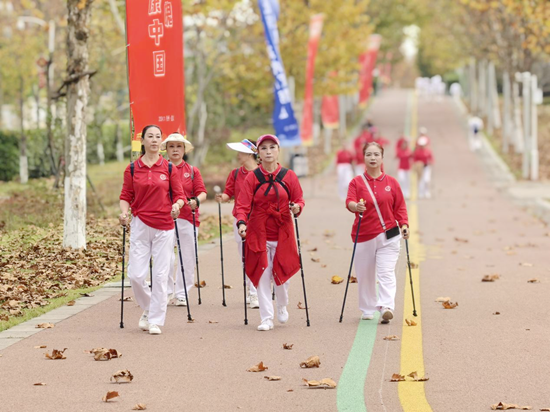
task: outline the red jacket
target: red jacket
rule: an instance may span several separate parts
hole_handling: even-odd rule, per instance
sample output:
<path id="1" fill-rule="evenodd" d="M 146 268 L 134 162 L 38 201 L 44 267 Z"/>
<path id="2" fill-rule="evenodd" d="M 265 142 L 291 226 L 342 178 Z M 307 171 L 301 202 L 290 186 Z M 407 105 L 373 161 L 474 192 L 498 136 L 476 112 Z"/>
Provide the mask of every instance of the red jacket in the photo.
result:
<path id="1" fill-rule="evenodd" d="M 191 165 L 184 161 L 183 161 L 173 170 L 177 170 L 185 193 L 190 197 L 195 197 L 202 193 L 207 193 L 201 174 L 198 168 L 194 167 L 191 171 Z M 193 223 L 193 217 L 191 208 L 183 208 L 178 218 Z M 199 216 L 200 214 L 199 209 L 195 209 L 196 227 L 200 226 Z"/>
<path id="2" fill-rule="evenodd" d="M 417 146 L 414 151 L 412 157 L 413 155 L 413 161 L 416 162 L 421 162 L 425 165 L 424 166 L 433 164 L 433 157 L 432 152 L 429 148 Z"/>
<path id="3" fill-rule="evenodd" d="M 386 231 L 398 225 L 401 226 L 408 223 L 408 219 L 405 201 L 400 186 L 396 179 L 383 173 L 380 177 L 374 179 L 365 172 L 365 176 L 377 200 L 378 205 L 386 226 Z M 348 193 L 346 201 L 346 208 L 350 201 L 358 202 L 362 199 L 365 201 L 366 207 L 361 224 L 358 242 L 364 242 L 373 239 L 384 231 L 376 210 L 371 196 L 361 176 L 357 176 L 349 183 Z M 354 242 L 357 231 L 357 226 L 359 219 L 359 213 L 355 213 L 356 217 L 353 226 L 351 236 Z"/>
<path id="4" fill-rule="evenodd" d="M 247 222 L 247 235 L 245 245 L 245 271 L 256 287 L 263 273 L 268 266 L 267 249 L 267 241 L 278 241 L 277 247 L 273 262 L 273 277 L 277 285 L 281 285 L 291 278 L 300 268 L 299 258 L 294 231 L 294 227 L 289 207 L 290 202 L 300 205 L 302 211 L 305 205 L 302 189 L 294 172 L 289 170 L 282 181 L 288 187 L 290 198 L 282 185 L 276 182 L 265 196 L 269 184 L 264 184 L 256 191 L 259 182 L 254 173 L 248 173 L 236 202 L 236 220 Z M 260 169 L 268 181 L 279 173 L 281 166 L 272 174 L 268 173 L 260 165 Z M 275 190 L 277 186 L 278 196 Z"/>
<path id="5" fill-rule="evenodd" d="M 339 164 L 349 164 L 353 163 L 353 155 L 347 149 L 343 149 L 339 151 L 338 150 L 336 157 L 336 163 Z"/>
<path id="6" fill-rule="evenodd" d="M 224 192 L 230 198 L 234 198 L 235 202 L 232 213 L 235 218 L 236 216 L 236 210 L 237 204 L 236 200 L 241 190 L 241 188 L 247 176 L 251 172 L 242 166 L 232 170 L 228 176 L 225 187 Z M 235 173 L 237 170 L 236 179 L 235 177 Z"/>
<path id="7" fill-rule="evenodd" d="M 122 190 L 120 196 L 120 200 L 126 200 L 130 205 L 133 216 L 139 217 L 147 226 L 160 230 L 170 230 L 174 228 L 174 222 L 170 214 L 173 203 L 179 200 L 183 200 L 186 204 L 186 195 L 183 189 L 179 175 L 173 165 L 171 175 L 169 172 L 168 165 L 168 161 L 161 157 L 150 169 L 142 162 L 141 157 L 134 162 L 134 176 L 131 175 L 131 167 L 129 164 L 124 173 L 124 180 Z M 170 199 L 169 190 L 171 187 L 173 195 L 173 200 Z"/>
<path id="8" fill-rule="evenodd" d="M 398 148 L 396 156 L 399 160 L 399 164 L 398 169 L 405 170 L 410 170 L 411 166 L 411 162 L 412 152 L 409 148 L 405 149 Z"/>

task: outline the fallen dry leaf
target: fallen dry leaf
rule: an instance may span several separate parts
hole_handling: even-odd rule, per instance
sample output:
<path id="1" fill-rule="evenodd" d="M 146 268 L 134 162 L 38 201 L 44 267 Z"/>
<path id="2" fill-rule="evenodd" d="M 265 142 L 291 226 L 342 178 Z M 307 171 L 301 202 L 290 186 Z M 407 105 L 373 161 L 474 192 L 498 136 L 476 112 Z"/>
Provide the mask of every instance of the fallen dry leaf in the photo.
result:
<path id="1" fill-rule="evenodd" d="M 42 328 L 46 329 L 49 328 L 53 328 L 55 325 L 51 323 L 43 323 L 36 325 L 35 329 L 36 328 Z"/>
<path id="2" fill-rule="evenodd" d="M 206 282 L 203 280 L 204 281 L 200 281 L 200 288 L 202 288 L 206 287 Z M 196 281 L 195 283 L 195 287 L 199 288 L 199 285 Z"/>
<path id="3" fill-rule="evenodd" d="M 443 308 L 448 309 L 453 309 L 458 306 L 458 304 L 457 302 L 445 301 L 446 302 L 442 302 L 442 304 Z"/>
<path id="4" fill-rule="evenodd" d="M 93 294 L 85 293 L 81 293 L 79 294 L 83 297 L 91 297 L 95 296 Z"/>
<path id="5" fill-rule="evenodd" d="M 501 402 L 497 404 L 491 405 L 491 410 L 508 410 L 513 409 L 526 410 L 530 410 L 533 408 L 530 406 L 520 406 L 516 404 L 509 404 Z"/>
<path id="6" fill-rule="evenodd" d="M 283 349 L 290 350 L 292 350 L 294 344 L 290 344 L 284 343 L 283 345 Z"/>
<path id="7" fill-rule="evenodd" d="M 289 389 L 289 390 L 286 391 L 288 392 L 293 392 L 294 390 L 293 389 Z"/>
<path id="8" fill-rule="evenodd" d="M 64 352 L 68 349 L 66 348 L 65 347 L 62 351 L 55 349 L 53 349 L 51 356 L 49 353 L 45 353 L 45 357 L 49 359 L 56 360 L 62 360 L 67 358 L 64 356 Z"/>
<path id="9" fill-rule="evenodd" d="M 113 380 L 117 383 L 129 383 L 133 380 L 133 376 L 129 370 L 120 370 L 111 376 L 110 381 L 114 381 Z"/>
<path id="10" fill-rule="evenodd" d="M 227 289 L 232 289 L 232 286 L 230 285 L 225 285 L 224 283 L 224 288 Z"/>
<path id="11" fill-rule="evenodd" d="M 533 279 L 530 279 L 526 282 L 531 283 L 537 283 L 540 281 L 536 278 L 531 278 Z"/>
<path id="12" fill-rule="evenodd" d="M 405 323 L 406 322 L 408 326 L 417 326 L 417 323 L 413 320 L 411 320 L 405 319 Z"/>
<path id="13" fill-rule="evenodd" d="M 453 239 L 458 242 L 464 243 L 468 243 L 470 241 L 467 239 L 456 237 Z"/>
<path id="14" fill-rule="evenodd" d="M 408 376 L 412 378 L 413 378 L 414 381 L 421 382 L 427 381 L 430 379 L 424 377 L 422 378 L 418 377 L 418 375 L 416 371 L 414 371 L 407 375 Z"/>
<path id="15" fill-rule="evenodd" d="M 134 410 L 145 410 L 147 409 L 145 404 L 141 403 L 137 404 L 131 409 Z"/>
<path id="16" fill-rule="evenodd" d="M 482 282 L 493 282 L 496 280 L 500 279 L 500 275 L 498 274 L 492 274 L 490 275 L 486 275 L 482 278 Z"/>
<path id="17" fill-rule="evenodd" d="M 45 383 L 39 382 L 41 383 L 34 383 L 33 386 L 46 386 L 46 383 Z"/>
<path id="18" fill-rule="evenodd" d="M 494 312 L 493 315 L 500 315 L 500 312 L 496 311 L 498 312 Z"/>
<path id="19" fill-rule="evenodd" d="M 313 258 L 312 256 L 311 260 L 314 262 L 319 263 L 320 262 L 320 258 Z"/>
<path id="20" fill-rule="evenodd" d="M 351 276 L 350 279 L 349 283 L 357 283 L 357 278 L 355 276 Z"/>
<path id="21" fill-rule="evenodd" d="M 94 355 L 94 360 L 99 361 L 107 361 L 116 358 L 120 358 L 122 355 L 116 349 L 96 348 L 91 350 L 91 353 L 95 354 Z"/>
<path id="22" fill-rule="evenodd" d="M 319 250 L 317 249 L 319 248 L 315 247 L 311 249 L 308 249 L 309 252 L 315 252 Z"/>
<path id="23" fill-rule="evenodd" d="M 101 399 L 105 402 L 109 401 L 109 400 L 119 396 L 119 393 L 116 391 L 108 391 L 107 394 Z"/>
<path id="24" fill-rule="evenodd" d="M 263 377 L 269 381 L 277 381 L 281 380 L 281 377 L 277 376 L 265 376 Z"/>
<path id="25" fill-rule="evenodd" d="M 124 298 L 125 303 L 127 301 L 133 301 L 133 297 L 132 296 L 128 296 Z M 120 298 L 117 300 L 121 301 L 122 299 Z"/>
<path id="26" fill-rule="evenodd" d="M 68 302 L 67 301 L 67 306 L 73 306 L 75 305 L 75 301 L 73 300 Z"/>
<path id="27" fill-rule="evenodd" d="M 550 408 L 541 408 L 540 411 L 542 411 L 549 412 L 550 410 Z"/>
<path id="28" fill-rule="evenodd" d="M 325 264 L 321 264 L 321 268 L 325 268 L 328 266 Z"/>
<path id="29" fill-rule="evenodd" d="M 258 364 L 247 369 L 246 371 L 249 372 L 260 372 L 266 370 L 268 370 L 268 367 L 263 364 L 263 361 Z"/>
<path id="30" fill-rule="evenodd" d="M 404 376 L 397 373 L 394 373 L 391 378 L 390 381 L 390 382 L 394 382 L 405 381 L 405 377 Z"/>
<path id="31" fill-rule="evenodd" d="M 317 369 L 320 365 L 321 364 L 320 359 L 318 356 L 311 356 L 305 361 L 300 363 L 300 367 L 310 368 L 317 367 Z"/>
<path id="32" fill-rule="evenodd" d="M 320 380 L 321 381 L 312 380 L 310 381 L 304 378 L 303 377 L 303 382 L 304 380 L 306 386 L 310 388 L 315 388 L 332 389 L 336 387 L 337 385 L 335 381 L 329 378 L 325 378 Z"/>
<path id="33" fill-rule="evenodd" d="M 438 302 L 442 302 L 449 301 L 452 299 L 449 297 L 439 297 L 434 301 Z"/>
<path id="34" fill-rule="evenodd" d="M 305 311 L 306 307 L 304 306 L 303 306 L 302 302 L 298 302 L 297 307 L 299 309 L 304 309 Z M 309 307 L 308 308 L 309 310 Z"/>
<path id="35" fill-rule="evenodd" d="M 410 265 L 412 269 L 415 269 L 419 267 L 420 266 L 416 263 L 412 262 L 410 262 Z"/>
<path id="36" fill-rule="evenodd" d="M 395 341 L 401 339 L 396 335 L 388 335 L 390 336 L 386 336 L 382 339 L 390 341 Z"/>
<path id="37" fill-rule="evenodd" d="M 39 346 L 34 346 L 35 349 L 39 349 L 46 348 L 48 347 L 45 345 L 41 345 Z"/>
<path id="38" fill-rule="evenodd" d="M 334 284 L 339 284 L 343 282 L 344 280 L 344 279 L 336 275 L 331 278 L 331 283 Z"/>
<path id="39" fill-rule="evenodd" d="M 531 263 L 525 262 L 523 262 L 519 264 L 520 266 L 529 267 L 533 267 L 533 264 Z"/>
<path id="40" fill-rule="evenodd" d="M 215 324 L 220 323 L 218 321 L 210 320 L 207 322 L 210 324 Z"/>

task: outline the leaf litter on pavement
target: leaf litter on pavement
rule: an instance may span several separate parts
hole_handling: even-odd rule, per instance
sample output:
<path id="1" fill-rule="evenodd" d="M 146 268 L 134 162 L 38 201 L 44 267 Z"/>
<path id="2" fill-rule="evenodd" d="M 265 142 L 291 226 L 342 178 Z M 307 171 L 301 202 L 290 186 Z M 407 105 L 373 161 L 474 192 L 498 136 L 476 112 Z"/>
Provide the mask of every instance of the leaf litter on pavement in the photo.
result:
<path id="1" fill-rule="evenodd" d="M 131 383 L 134 377 L 130 371 L 128 370 L 120 370 L 116 372 L 111 376 L 110 381 L 114 381 L 113 380 L 117 383 Z"/>
<path id="2" fill-rule="evenodd" d="M 260 372 L 266 370 L 268 370 L 268 367 L 262 363 L 264 362 L 262 361 L 259 363 L 251 367 L 246 370 L 248 372 Z"/>
<path id="3" fill-rule="evenodd" d="M 334 275 L 333 277 L 332 275 L 331 282 L 333 284 L 339 284 L 345 281 L 344 280 L 344 279 L 336 275 Z"/>
<path id="4" fill-rule="evenodd" d="M 107 402 L 110 400 L 114 398 L 119 397 L 119 393 L 116 391 L 108 391 L 107 394 L 101 399 L 105 402 Z"/>
<path id="5" fill-rule="evenodd" d="M 66 355 L 65 357 L 64 352 L 68 349 L 66 348 L 65 348 L 62 350 L 53 349 L 52 351 L 52 354 L 46 353 L 45 352 L 45 357 L 52 360 L 62 360 L 66 359 Z"/>
<path id="6" fill-rule="evenodd" d="M 321 364 L 320 359 L 318 356 L 312 356 L 307 359 L 307 360 L 300 363 L 300 367 L 305 368 L 310 368 L 317 367 L 317 369 L 320 365 Z"/>
<path id="7" fill-rule="evenodd" d="M 304 378 L 303 379 L 303 380 L 305 384 L 308 388 L 319 389 L 332 389 L 336 388 L 337 385 L 335 381 L 330 378 L 326 378 L 319 380 L 321 381 L 313 380 L 308 380 Z"/>
<path id="8" fill-rule="evenodd" d="M 522 410 L 532 410 L 532 406 L 522 406 L 515 404 L 510 404 L 502 402 L 500 402 L 497 404 L 491 405 L 491 410 L 509 410 L 513 409 Z"/>

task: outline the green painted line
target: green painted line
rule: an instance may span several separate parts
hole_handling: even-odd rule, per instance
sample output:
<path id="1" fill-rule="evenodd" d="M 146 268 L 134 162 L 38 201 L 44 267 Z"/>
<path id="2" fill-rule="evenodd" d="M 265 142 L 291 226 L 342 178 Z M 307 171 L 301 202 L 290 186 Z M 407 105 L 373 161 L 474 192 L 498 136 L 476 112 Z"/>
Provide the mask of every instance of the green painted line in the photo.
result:
<path id="1" fill-rule="evenodd" d="M 364 393 L 365 382 L 377 333 L 379 315 L 377 312 L 373 320 L 361 320 L 359 324 L 352 348 L 350 352 L 345 366 L 337 387 L 337 407 L 339 412 L 367 412 Z"/>

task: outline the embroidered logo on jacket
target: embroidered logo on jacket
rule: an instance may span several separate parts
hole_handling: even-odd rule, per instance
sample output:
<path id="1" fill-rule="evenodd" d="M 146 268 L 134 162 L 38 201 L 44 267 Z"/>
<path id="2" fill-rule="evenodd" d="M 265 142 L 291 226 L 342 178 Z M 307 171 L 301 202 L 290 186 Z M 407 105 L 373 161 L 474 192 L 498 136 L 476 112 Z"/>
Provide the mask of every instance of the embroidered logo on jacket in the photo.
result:
<path id="1" fill-rule="evenodd" d="M 386 186 L 385 189 L 385 190 L 389 192 L 390 190 L 391 192 L 391 187 L 390 186 Z"/>
<path id="2" fill-rule="evenodd" d="M 188 173 L 184 173 L 184 177 L 187 178 L 191 177 L 190 176 L 190 174 Z"/>
<path id="3" fill-rule="evenodd" d="M 162 180 L 166 180 L 167 179 L 166 175 L 162 174 L 160 176 L 161 181 Z"/>

